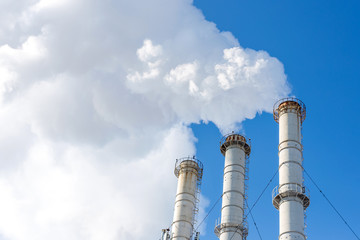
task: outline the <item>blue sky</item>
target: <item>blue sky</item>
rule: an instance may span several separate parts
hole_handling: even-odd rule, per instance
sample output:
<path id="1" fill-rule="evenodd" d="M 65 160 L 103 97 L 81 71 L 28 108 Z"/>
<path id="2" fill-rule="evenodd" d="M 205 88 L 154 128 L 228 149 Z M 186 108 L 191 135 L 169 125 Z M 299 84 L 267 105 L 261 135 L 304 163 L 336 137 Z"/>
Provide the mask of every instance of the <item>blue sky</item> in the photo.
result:
<path id="1" fill-rule="evenodd" d="M 360 19 L 358 15 L 360 8 L 360 3 L 356 1 L 239 1 L 232 0 L 217 1 L 194 0 L 194 4 L 202 11 L 206 19 L 214 22 L 221 31 L 231 31 L 243 47 L 266 51 L 284 64 L 286 74 L 292 89 L 292 94 L 301 99 L 307 105 L 307 117 L 303 125 L 304 167 L 358 235 L 360 234 L 360 226 L 358 217 L 360 213 L 358 202 L 360 194 L 356 187 L 360 181 L 358 149 L 360 129 L 358 122 L 360 114 L 359 101 L 360 35 Z M 277 149 L 278 137 L 278 125 L 269 113 L 264 113 L 243 123 L 243 130 L 248 137 L 252 139 L 252 151 L 250 159 L 249 204 L 252 205 L 277 169 L 278 163 Z M 198 158 L 203 161 L 205 168 L 202 189 L 202 193 L 210 199 L 210 207 L 222 193 L 222 169 L 224 160 L 218 148 L 221 135 L 215 126 L 211 124 L 193 124 L 192 128 L 198 140 L 196 145 Z M 311 191 L 311 204 L 307 211 L 307 227 L 306 232 L 309 239 L 357 239 L 350 231 L 306 176 L 304 176 L 306 185 Z M 278 182 L 277 176 L 254 209 L 253 214 L 263 239 L 276 239 L 278 235 L 278 212 L 271 204 L 271 192 Z M 203 239 L 217 239 L 213 232 L 215 221 L 220 215 L 220 202 L 207 219 L 206 235 Z M 249 221 L 250 230 L 248 239 L 260 239 L 250 218 Z"/>

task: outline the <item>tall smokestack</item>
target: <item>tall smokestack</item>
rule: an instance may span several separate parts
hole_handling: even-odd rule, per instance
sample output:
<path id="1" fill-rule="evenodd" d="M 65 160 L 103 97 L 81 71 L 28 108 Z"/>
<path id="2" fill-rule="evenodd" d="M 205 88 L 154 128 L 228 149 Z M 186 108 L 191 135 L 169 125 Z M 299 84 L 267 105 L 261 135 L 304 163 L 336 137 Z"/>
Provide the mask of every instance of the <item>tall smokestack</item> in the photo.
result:
<path id="1" fill-rule="evenodd" d="M 220 151 L 225 157 L 225 162 L 223 182 L 222 211 L 221 209 L 221 224 L 215 227 L 215 232 L 220 240 L 237 240 L 246 239 L 248 232 L 246 222 L 244 218 L 245 200 L 245 181 L 247 173 L 247 161 L 251 151 L 250 140 L 241 135 L 232 133 L 223 137 L 220 143 Z"/>
<path id="2" fill-rule="evenodd" d="M 176 161 L 174 173 L 178 178 L 178 182 L 174 213 L 173 221 L 171 229 L 171 240 L 190 240 L 194 232 L 194 227 L 195 215 L 197 211 L 197 207 L 199 187 L 201 182 L 203 170 L 203 166 L 201 162 L 193 157 L 186 157 L 188 158 L 177 159 Z"/>
<path id="3" fill-rule="evenodd" d="M 279 211 L 279 225 L 280 231 L 279 236 L 279 240 L 306 240 L 304 218 L 305 209 L 310 205 L 310 200 L 306 193 L 303 183 L 303 170 L 302 165 L 303 157 L 302 152 L 303 148 L 301 142 L 301 128 L 306 116 L 306 108 L 303 102 L 295 98 L 288 98 L 278 101 L 274 106 L 274 120 L 279 123 L 279 185 L 273 191 L 273 204 Z"/>

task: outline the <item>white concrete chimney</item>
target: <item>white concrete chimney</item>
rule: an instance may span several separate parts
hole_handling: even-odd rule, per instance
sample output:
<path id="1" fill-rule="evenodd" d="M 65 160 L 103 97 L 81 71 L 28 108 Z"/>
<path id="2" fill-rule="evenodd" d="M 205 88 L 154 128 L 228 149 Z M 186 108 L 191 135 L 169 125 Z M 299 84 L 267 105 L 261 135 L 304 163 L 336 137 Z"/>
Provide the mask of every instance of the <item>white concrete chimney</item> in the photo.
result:
<path id="1" fill-rule="evenodd" d="M 194 232 L 194 225 L 195 215 L 197 211 L 197 202 L 198 200 L 197 195 L 201 181 L 202 177 L 203 170 L 203 166 L 201 162 L 193 157 L 186 157 L 188 158 L 177 159 L 175 166 L 175 174 L 178 178 L 178 182 L 174 213 L 173 222 L 171 228 L 171 240 L 190 240 Z"/>
<path id="2" fill-rule="evenodd" d="M 310 200 L 306 190 L 303 184 L 303 172 L 302 163 L 303 159 L 302 152 L 303 148 L 301 142 L 301 127 L 306 115 L 306 108 L 303 102 L 295 98 L 288 98 L 278 101 L 274 106 L 274 120 L 279 123 L 279 185 L 273 191 L 273 204 L 279 211 L 279 225 L 280 231 L 279 236 L 279 240 L 306 240 L 305 230 L 304 215 L 306 208 L 310 205 Z"/>
<path id="3" fill-rule="evenodd" d="M 245 181 L 247 165 L 246 164 L 251 150 L 250 145 L 250 141 L 240 134 L 231 133 L 231 134 L 224 136 L 220 143 L 220 151 L 225 157 L 225 163 L 223 181 L 223 192 L 222 201 L 221 220 L 221 224 L 215 227 L 215 232 L 220 240 L 239 240 L 246 239 L 248 232 L 246 222 L 244 219 L 245 199 Z"/>

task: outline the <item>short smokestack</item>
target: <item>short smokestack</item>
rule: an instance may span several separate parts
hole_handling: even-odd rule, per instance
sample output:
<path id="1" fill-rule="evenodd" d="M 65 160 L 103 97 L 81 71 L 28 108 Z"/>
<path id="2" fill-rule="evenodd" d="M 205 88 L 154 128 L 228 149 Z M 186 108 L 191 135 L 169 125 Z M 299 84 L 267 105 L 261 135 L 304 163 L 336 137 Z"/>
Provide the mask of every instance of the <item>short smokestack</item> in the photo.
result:
<path id="1" fill-rule="evenodd" d="M 162 229 L 162 233 L 161 238 L 160 240 L 169 240 L 170 238 L 170 237 L 169 233 L 170 229 Z"/>
<path id="2" fill-rule="evenodd" d="M 186 157 L 188 158 L 177 159 L 175 166 L 175 174 L 178 178 L 178 182 L 174 213 L 173 221 L 171 229 L 171 240 L 190 240 L 192 237 L 194 232 L 195 216 L 198 210 L 197 206 L 198 198 L 198 194 L 203 172 L 203 166 L 201 162 L 194 157 Z"/>
<path id="3" fill-rule="evenodd" d="M 250 140 L 239 134 L 232 133 L 223 137 L 220 143 L 220 151 L 225 157 L 225 163 L 223 181 L 222 209 L 221 212 L 221 223 L 215 227 L 215 232 L 220 240 L 239 240 L 246 239 L 248 231 L 246 222 L 244 218 L 245 202 L 246 195 L 245 194 L 245 183 L 247 172 L 247 161 L 251 151 Z"/>
<path id="4" fill-rule="evenodd" d="M 303 102 L 295 98 L 288 98 L 278 101 L 274 106 L 274 120 L 279 123 L 279 185 L 273 191 L 273 204 L 279 211 L 279 240 L 306 240 L 305 232 L 304 215 L 306 209 L 309 205 L 310 201 L 303 183 L 303 169 L 302 165 L 303 157 L 302 152 L 303 148 L 301 142 L 302 137 L 301 130 L 302 124 L 306 116 L 306 108 Z"/>

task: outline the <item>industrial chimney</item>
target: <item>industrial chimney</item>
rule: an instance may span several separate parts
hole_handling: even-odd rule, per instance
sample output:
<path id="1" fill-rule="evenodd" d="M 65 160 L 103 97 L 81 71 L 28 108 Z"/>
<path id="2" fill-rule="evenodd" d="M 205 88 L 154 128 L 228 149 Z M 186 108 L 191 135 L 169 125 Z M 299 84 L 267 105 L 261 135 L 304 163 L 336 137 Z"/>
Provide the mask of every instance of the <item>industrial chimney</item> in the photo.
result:
<path id="1" fill-rule="evenodd" d="M 197 206 L 199 189 L 201 182 L 203 171 L 203 166 L 201 162 L 194 157 L 187 157 L 185 158 L 177 159 L 176 161 L 174 173 L 178 178 L 178 182 L 174 213 L 173 222 L 171 228 L 171 240 L 190 240 L 194 232 L 195 217 L 198 210 Z"/>
<path id="2" fill-rule="evenodd" d="M 222 209 L 221 212 L 221 223 L 215 227 L 215 232 L 220 240 L 237 240 L 246 239 L 248 232 L 246 221 L 244 218 L 245 200 L 246 197 L 245 192 L 245 181 L 247 178 L 247 161 L 251 151 L 250 140 L 241 135 L 237 134 L 233 133 L 224 136 L 220 143 L 220 151 L 225 157 L 225 163 L 223 181 Z"/>
<path id="3" fill-rule="evenodd" d="M 304 219 L 305 209 L 309 206 L 310 202 L 307 192 L 303 184 L 303 170 L 302 165 L 303 157 L 302 152 L 303 148 L 301 142 L 301 127 L 306 115 L 306 108 L 303 102 L 295 98 L 288 98 L 278 101 L 274 106 L 273 114 L 275 121 L 279 123 L 279 181 L 279 185 L 273 191 L 272 195 L 275 208 L 279 210 L 279 225 L 280 231 L 279 236 L 279 240 L 306 240 Z"/>

